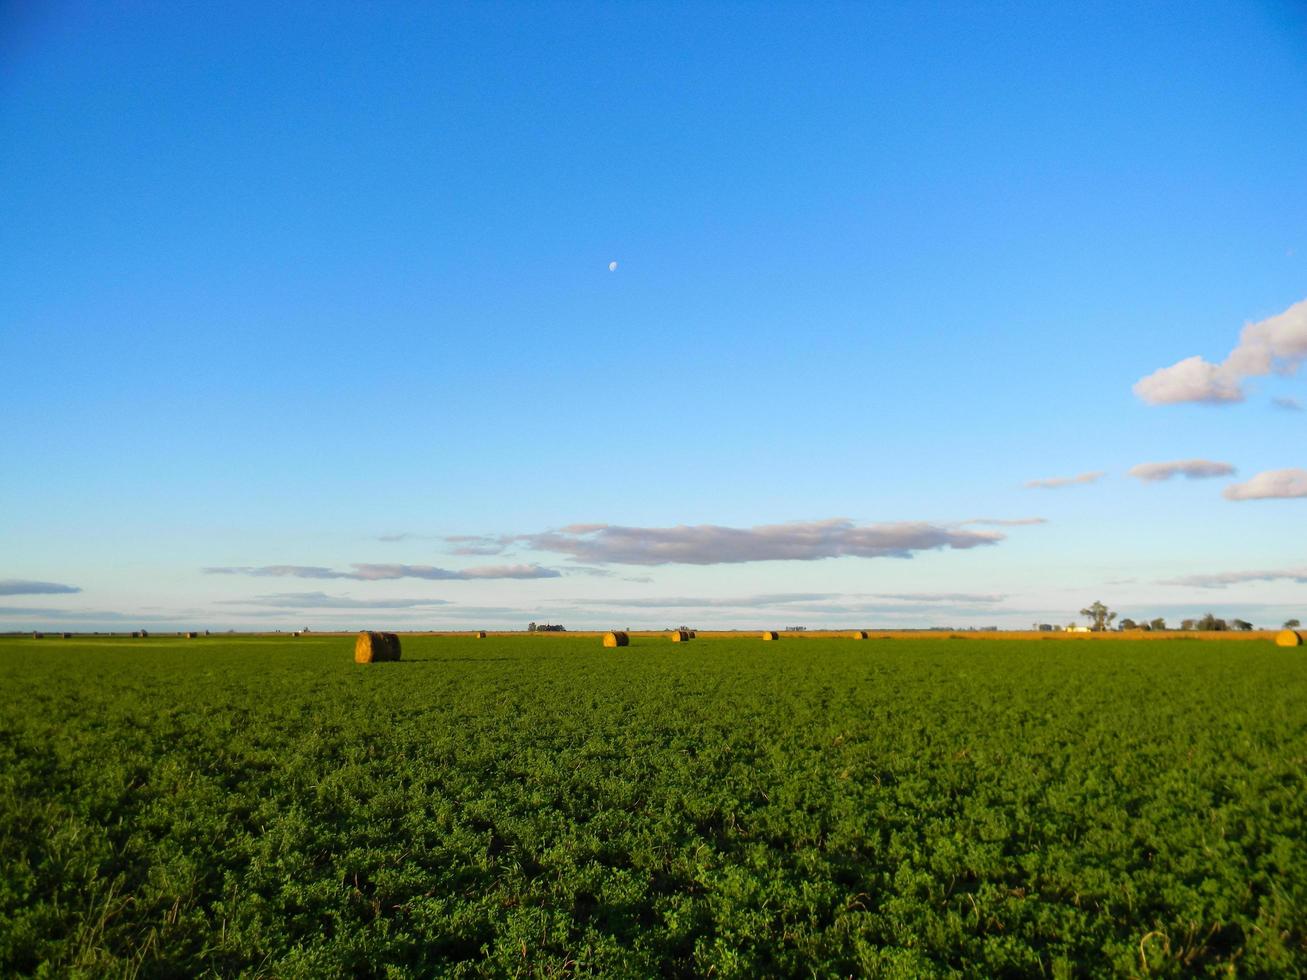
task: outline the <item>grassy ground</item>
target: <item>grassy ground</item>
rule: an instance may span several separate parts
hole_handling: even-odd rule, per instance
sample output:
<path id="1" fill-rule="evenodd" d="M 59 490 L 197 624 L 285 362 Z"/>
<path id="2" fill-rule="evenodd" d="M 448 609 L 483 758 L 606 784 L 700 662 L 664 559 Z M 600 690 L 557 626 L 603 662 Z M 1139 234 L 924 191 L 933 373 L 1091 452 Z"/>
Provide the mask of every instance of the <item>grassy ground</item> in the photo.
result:
<path id="1" fill-rule="evenodd" d="M 0 639 L 0 975 L 206 975 L 885 975 L 1303 975 L 1307 964 L 1307 653 L 1248 641 L 1092 643 L 944 637 L 764 643 L 752 636 L 701 639 L 685 645 L 639 636 L 627 650 L 603 650 L 594 637 L 405 637 L 402 663 L 355 666 L 350 637 Z"/>

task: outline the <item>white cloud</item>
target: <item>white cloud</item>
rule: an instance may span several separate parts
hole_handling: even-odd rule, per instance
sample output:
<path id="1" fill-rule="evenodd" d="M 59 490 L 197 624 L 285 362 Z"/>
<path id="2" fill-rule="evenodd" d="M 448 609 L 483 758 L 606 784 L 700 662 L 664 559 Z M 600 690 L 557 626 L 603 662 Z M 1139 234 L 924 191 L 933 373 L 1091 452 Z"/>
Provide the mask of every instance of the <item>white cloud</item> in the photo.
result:
<path id="1" fill-rule="evenodd" d="M 79 593 L 83 590 L 79 587 L 56 583 L 40 581 L 13 579 L 0 580 L 0 596 L 58 594 L 68 594 Z"/>
<path id="2" fill-rule="evenodd" d="M 1292 373 L 1307 356 L 1307 300 L 1302 300 L 1281 313 L 1261 321 L 1245 325 L 1237 345 L 1221 364 L 1210 363 L 1200 356 L 1190 357 L 1156 371 L 1137 382 L 1133 389 L 1137 397 L 1150 404 L 1168 404 L 1186 402 L 1223 403 L 1244 401 L 1243 382 L 1248 378 L 1273 373 Z"/>
<path id="3" fill-rule="evenodd" d="M 363 581 L 377 581 L 410 578 L 445 581 L 500 579 L 536 579 L 561 577 L 561 572 L 536 565 L 485 566 L 454 570 L 425 565 L 354 563 L 351 571 L 342 571 L 320 566 L 275 565 L 254 567 L 246 566 L 211 567 L 203 569 L 206 574 L 239 575 L 257 577 L 287 577 L 313 579 L 343 579 Z"/>
<path id="4" fill-rule="evenodd" d="M 908 558 L 916 551 L 942 549 L 964 549 L 995 544 L 1005 538 L 999 532 L 966 530 L 921 522 L 905 522 L 858 525 L 848 519 L 839 519 L 737 528 L 709 525 L 648 528 L 593 524 L 573 525 L 556 531 L 519 536 L 516 540 L 535 550 L 568 554 L 580 561 L 599 564 L 659 565 L 673 563 L 703 565 L 778 560 L 816 560 L 840 556 Z"/>
<path id="5" fill-rule="evenodd" d="M 1227 500 L 1237 501 L 1257 499 L 1282 499 L 1307 497 L 1307 470 L 1299 468 L 1290 468 L 1260 473 L 1243 483 L 1229 485 L 1222 493 Z"/>
<path id="6" fill-rule="evenodd" d="M 1304 410 L 1302 405 L 1296 398 L 1285 396 L 1278 396 L 1271 399 L 1272 405 L 1276 408 L 1287 411 L 1296 412 L 1300 412 Z"/>
<path id="7" fill-rule="evenodd" d="M 1150 404 L 1169 404 L 1189 402 L 1219 403 L 1244 401 L 1244 395 L 1238 380 L 1222 367 L 1206 361 L 1200 356 L 1193 356 L 1158 370 L 1136 382 L 1132 389 L 1137 397 Z"/>
<path id="8" fill-rule="evenodd" d="M 1025 485 L 1026 488 L 1059 489 L 1070 486 L 1091 484 L 1103 478 L 1107 474 L 1103 471 L 1085 472 L 1072 477 L 1060 477 L 1036 479 L 1028 481 Z"/>
<path id="9" fill-rule="evenodd" d="M 1235 471 L 1235 467 L 1227 463 L 1194 459 L 1177 461 L 1139 464 L 1129 470 L 1127 474 L 1146 482 L 1154 482 L 1168 480 L 1176 476 L 1182 476 L 1188 479 L 1204 479 L 1232 475 Z"/>

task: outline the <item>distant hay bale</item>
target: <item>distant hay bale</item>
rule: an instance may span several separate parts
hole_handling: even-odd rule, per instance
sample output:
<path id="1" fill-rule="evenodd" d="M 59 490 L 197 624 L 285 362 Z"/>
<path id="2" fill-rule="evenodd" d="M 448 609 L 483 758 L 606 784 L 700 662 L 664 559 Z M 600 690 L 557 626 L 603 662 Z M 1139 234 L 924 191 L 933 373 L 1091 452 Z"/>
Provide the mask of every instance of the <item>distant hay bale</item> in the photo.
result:
<path id="1" fill-rule="evenodd" d="M 189 631 L 184 634 L 187 639 L 193 639 L 199 636 L 198 632 L 193 631 Z"/>
<path id="2" fill-rule="evenodd" d="M 295 631 L 291 634 L 293 638 L 298 638 L 302 635 L 299 631 Z"/>
<path id="3" fill-rule="evenodd" d="M 860 630 L 851 631 L 850 638 L 857 640 L 863 640 L 868 639 L 868 632 Z"/>
<path id="4" fill-rule="evenodd" d="M 355 663 L 396 662 L 401 659 L 401 651 L 399 637 L 393 633 L 366 631 L 358 634 L 355 649 Z"/>
<path id="5" fill-rule="evenodd" d="M 1275 641 L 1278 646 L 1287 647 L 1295 647 L 1303 645 L 1304 639 L 1301 634 L 1293 630 L 1286 629 L 1279 632 L 1276 636 Z"/>
<path id="6" fill-rule="evenodd" d="M 686 630 L 675 630 L 670 633 L 670 640 L 675 643 L 682 642 L 688 642 L 691 638 L 690 632 Z"/>
<path id="7" fill-rule="evenodd" d="M 476 632 L 475 636 L 479 639 L 483 639 L 487 637 L 487 631 L 481 630 Z"/>
<path id="8" fill-rule="evenodd" d="M 618 631 L 612 631 L 605 634 L 603 638 L 603 646 L 607 648 L 613 648 L 629 646 L 629 636 L 626 632 Z"/>
<path id="9" fill-rule="evenodd" d="M 690 639 L 697 639 L 697 631 L 693 630 L 689 630 L 689 635 Z"/>
<path id="10" fill-rule="evenodd" d="M 761 639 L 765 641 L 774 641 L 779 640 L 779 633 L 775 631 L 764 631 L 761 635 Z"/>

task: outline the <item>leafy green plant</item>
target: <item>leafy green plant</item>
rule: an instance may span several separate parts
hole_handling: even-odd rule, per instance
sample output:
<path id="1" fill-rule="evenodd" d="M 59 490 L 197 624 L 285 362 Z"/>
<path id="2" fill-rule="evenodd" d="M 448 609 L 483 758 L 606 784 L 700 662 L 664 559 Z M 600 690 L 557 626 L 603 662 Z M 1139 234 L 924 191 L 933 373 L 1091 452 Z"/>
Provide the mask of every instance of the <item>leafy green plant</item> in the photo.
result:
<path id="1" fill-rule="evenodd" d="M 830 638 L 767 645 L 751 638 L 701 639 L 687 649 L 636 636 L 619 657 L 589 637 L 405 638 L 402 662 L 357 667 L 348 637 L 109 640 L 0 640 L 0 957 L 2 975 L 676 975 L 693 976 L 1294 975 L 1307 960 L 1307 677 L 1299 651 L 1221 639 L 1186 645 L 1124 639 L 1101 645 L 933 637 L 870 645 Z"/>

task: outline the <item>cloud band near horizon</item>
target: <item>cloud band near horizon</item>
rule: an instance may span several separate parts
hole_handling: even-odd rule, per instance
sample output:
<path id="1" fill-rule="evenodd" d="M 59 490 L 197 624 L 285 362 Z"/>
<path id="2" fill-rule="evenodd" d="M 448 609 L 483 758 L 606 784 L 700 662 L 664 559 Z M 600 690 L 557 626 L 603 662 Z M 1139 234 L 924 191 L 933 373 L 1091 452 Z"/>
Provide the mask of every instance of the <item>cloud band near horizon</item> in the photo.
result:
<path id="1" fill-rule="evenodd" d="M 381 581 L 411 578 L 441 581 L 454 581 L 509 579 L 520 580 L 562 577 L 560 571 L 533 565 L 485 566 L 454 570 L 425 565 L 352 563 L 352 571 L 343 571 L 321 566 L 284 565 L 207 567 L 203 569 L 205 574 L 263 577 L 287 577 L 307 579 L 341 579 L 361 581 Z"/>
<path id="2" fill-rule="evenodd" d="M 74 594 L 82 592 L 81 587 L 52 582 L 17 579 L 2 579 L 0 583 L 0 596 L 35 595 Z"/>
<path id="3" fill-rule="evenodd" d="M 947 549 L 962 550 L 996 544 L 1006 538 L 1001 532 L 964 529 L 922 522 L 902 522 L 859 525 L 845 518 L 738 528 L 710 525 L 651 528 L 582 523 L 543 533 L 517 536 L 514 540 L 534 550 L 566 554 L 575 560 L 596 564 L 662 565 L 667 564 L 713 565 L 766 561 L 810 561 L 836 557 L 909 558 L 917 551 Z"/>

